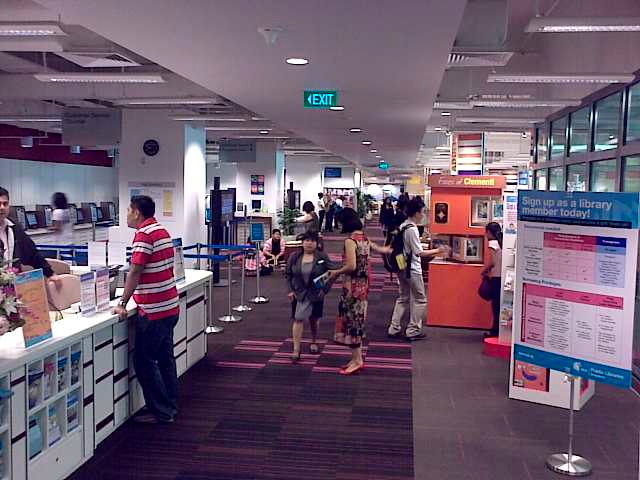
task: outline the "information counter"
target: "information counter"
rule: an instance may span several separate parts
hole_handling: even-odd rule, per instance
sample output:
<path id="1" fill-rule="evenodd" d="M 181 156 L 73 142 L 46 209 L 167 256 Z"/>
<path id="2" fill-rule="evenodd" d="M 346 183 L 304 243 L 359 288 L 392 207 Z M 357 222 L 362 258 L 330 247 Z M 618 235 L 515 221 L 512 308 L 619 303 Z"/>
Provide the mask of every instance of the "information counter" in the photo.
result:
<path id="1" fill-rule="evenodd" d="M 95 224 L 95 240 L 93 237 L 93 224 L 81 224 L 73 226 L 73 245 L 83 245 L 91 241 L 104 241 L 108 240 L 108 227 L 114 224 L 111 222 L 104 222 Z M 26 230 L 26 234 L 37 244 L 44 245 L 49 245 L 56 244 L 56 237 L 53 230 L 46 228 L 36 229 Z"/>
<path id="2" fill-rule="evenodd" d="M 9 390 L 14 394 L 0 405 L 1 479 L 24 480 L 52 480 L 65 478 L 92 457 L 96 446 L 145 404 L 133 365 L 135 304 L 132 300 L 128 306 L 129 320 L 123 322 L 109 310 L 89 316 L 64 312 L 64 318 L 52 324 L 53 338 L 25 350 L 21 329 L 0 337 L 0 389 Z M 174 349 L 179 376 L 206 355 L 207 347 L 205 330 L 208 318 L 212 318 L 212 275 L 209 271 L 186 270 L 186 280 L 178 284 L 180 299 L 180 318 L 174 332 Z"/>

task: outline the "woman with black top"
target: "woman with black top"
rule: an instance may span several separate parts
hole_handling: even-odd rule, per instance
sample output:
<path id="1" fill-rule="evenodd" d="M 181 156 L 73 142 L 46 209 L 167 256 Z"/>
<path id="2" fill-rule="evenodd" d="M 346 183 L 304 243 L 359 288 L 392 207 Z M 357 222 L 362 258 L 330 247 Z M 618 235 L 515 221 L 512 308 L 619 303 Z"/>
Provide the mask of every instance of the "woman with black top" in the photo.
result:
<path id="1" fill-rule="evenodd" d="M 394 220 L 395 215 L 394 208 L 392 202 L 391 197 L 386 197 L 383 202 L 380 212 L 380 223 L 382 228 L 385 239 L 389 231 L 393 229 L 395 221 Z"/>
<path id="2" fill-rule="evenodd" d="M 288 296 L 291 301 L 293 328 L 292 326 L 293 345 L 292 362 L 297 363 L 301 356 L 301 342 L 305 320 L 310 323 L 312 341 L 309 347 L 310 354 L 319 354 L 319 348 L 317 344 L 318 324 L 323 314 L 324 295 L 331 289 L 331 284 L 327 281 L 316 284 L 314 280 L 326 273 L 333 266 L 327 254 L 318 250 L 318 237 L 317 232 L 308 231 L 301 236 L 303 249 L 291 255 L 287 263 L 286 276 L 289 291 Z"/>

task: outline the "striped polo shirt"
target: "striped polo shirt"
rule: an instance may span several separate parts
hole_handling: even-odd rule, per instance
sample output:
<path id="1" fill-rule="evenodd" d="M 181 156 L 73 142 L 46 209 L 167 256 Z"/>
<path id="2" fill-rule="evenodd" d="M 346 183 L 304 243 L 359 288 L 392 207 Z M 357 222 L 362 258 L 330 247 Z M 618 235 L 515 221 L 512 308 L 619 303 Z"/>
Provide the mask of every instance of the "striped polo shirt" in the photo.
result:
<path id="1" fill-rule="evenodd" d="M 157 320 L 179 314 L 179 299 L 173 270 L 174 264 L 174 251 L 171 237 L 168 231 L 152 217 L 144 221 L 138 228 L 135 235 L 132 251 L 131 264 L 140 265 L 144 267 L 139 284 L 134 293 L 133 297 L 140 310 L 151 320 Z"/>

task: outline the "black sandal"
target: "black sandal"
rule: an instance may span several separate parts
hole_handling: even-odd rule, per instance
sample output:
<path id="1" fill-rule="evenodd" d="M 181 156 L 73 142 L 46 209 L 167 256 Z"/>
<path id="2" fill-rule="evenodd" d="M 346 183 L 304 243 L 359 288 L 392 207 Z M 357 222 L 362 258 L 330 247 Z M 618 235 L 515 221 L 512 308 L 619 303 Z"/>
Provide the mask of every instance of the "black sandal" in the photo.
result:
<path id="1" fill-rule="evenodd" d="M 309 347 L 309 352 L 312 354 L 318 354 L 319 352 L 319 347 L 317 343 L 311 343 Z"/>

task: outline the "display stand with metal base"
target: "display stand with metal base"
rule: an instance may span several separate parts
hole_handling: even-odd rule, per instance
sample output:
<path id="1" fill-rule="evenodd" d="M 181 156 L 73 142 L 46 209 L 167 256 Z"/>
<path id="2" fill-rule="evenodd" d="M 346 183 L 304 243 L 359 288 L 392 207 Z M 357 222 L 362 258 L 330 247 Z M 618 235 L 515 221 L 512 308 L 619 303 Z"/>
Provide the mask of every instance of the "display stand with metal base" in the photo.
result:
<path id="1" fill-rule="evenodd" d="M 574 404 L 575 382 L 580 379 L 572 375 L 567 375 L 566 379 L 571 382 L 570 387 L 570 403 L 569 410 L 570 414 L 569 423 L 569 440 L 568 453 L 559 453 L 549 456 L 546 463 L 548 468 L 557 473 L 568 476 L 578 477 L 587 476 L 592 473 L 592 465 L 587 459 L 573 454 L 574 420 Z"/>
<path id="2" fill-rule="evenodd" d="M 244 251 L 242 257 L 242 268 L 241 285 L 241 289 L 240 304 L 232 309 L 237 312 L 243 312 L 252 311 L 252 307 L 245 304 L 245 276 L 246 278 L 245 269 L 245 257 L 246 251 Z"/>
<path id="3" fill-rule="evenodd" d="M 216 334 L 224 332 L 224 327 L 215 325 L 213 324 L 214 314 L 214 308 L 213 293 L 214 289 L 213 284 L 213 278 L 209 283 L 208 307 L 209 311 L 207 328 L 206 326 L 205 331 L 206 334 Z"/>
<path id="4" fill-rule="evenodd" d="M 256 290 L 256 297 L 250 300 L 253 304 L 264 304 L 269 302 L 269 299 L 266 297 L 261 295 L 260 286 L 260 243 L 259 240 L 256 244 Z"/>
<path id="5" fill-rule="evenodd" d="M 218 318 L 219 321 L 227 323 L 239 322 L 243 318 L 234 314 L 233 316 L 232 309 L 232 261 L 232 256 L 230 253 L 228 256 L 228 313 L 225 315 Z"/>

